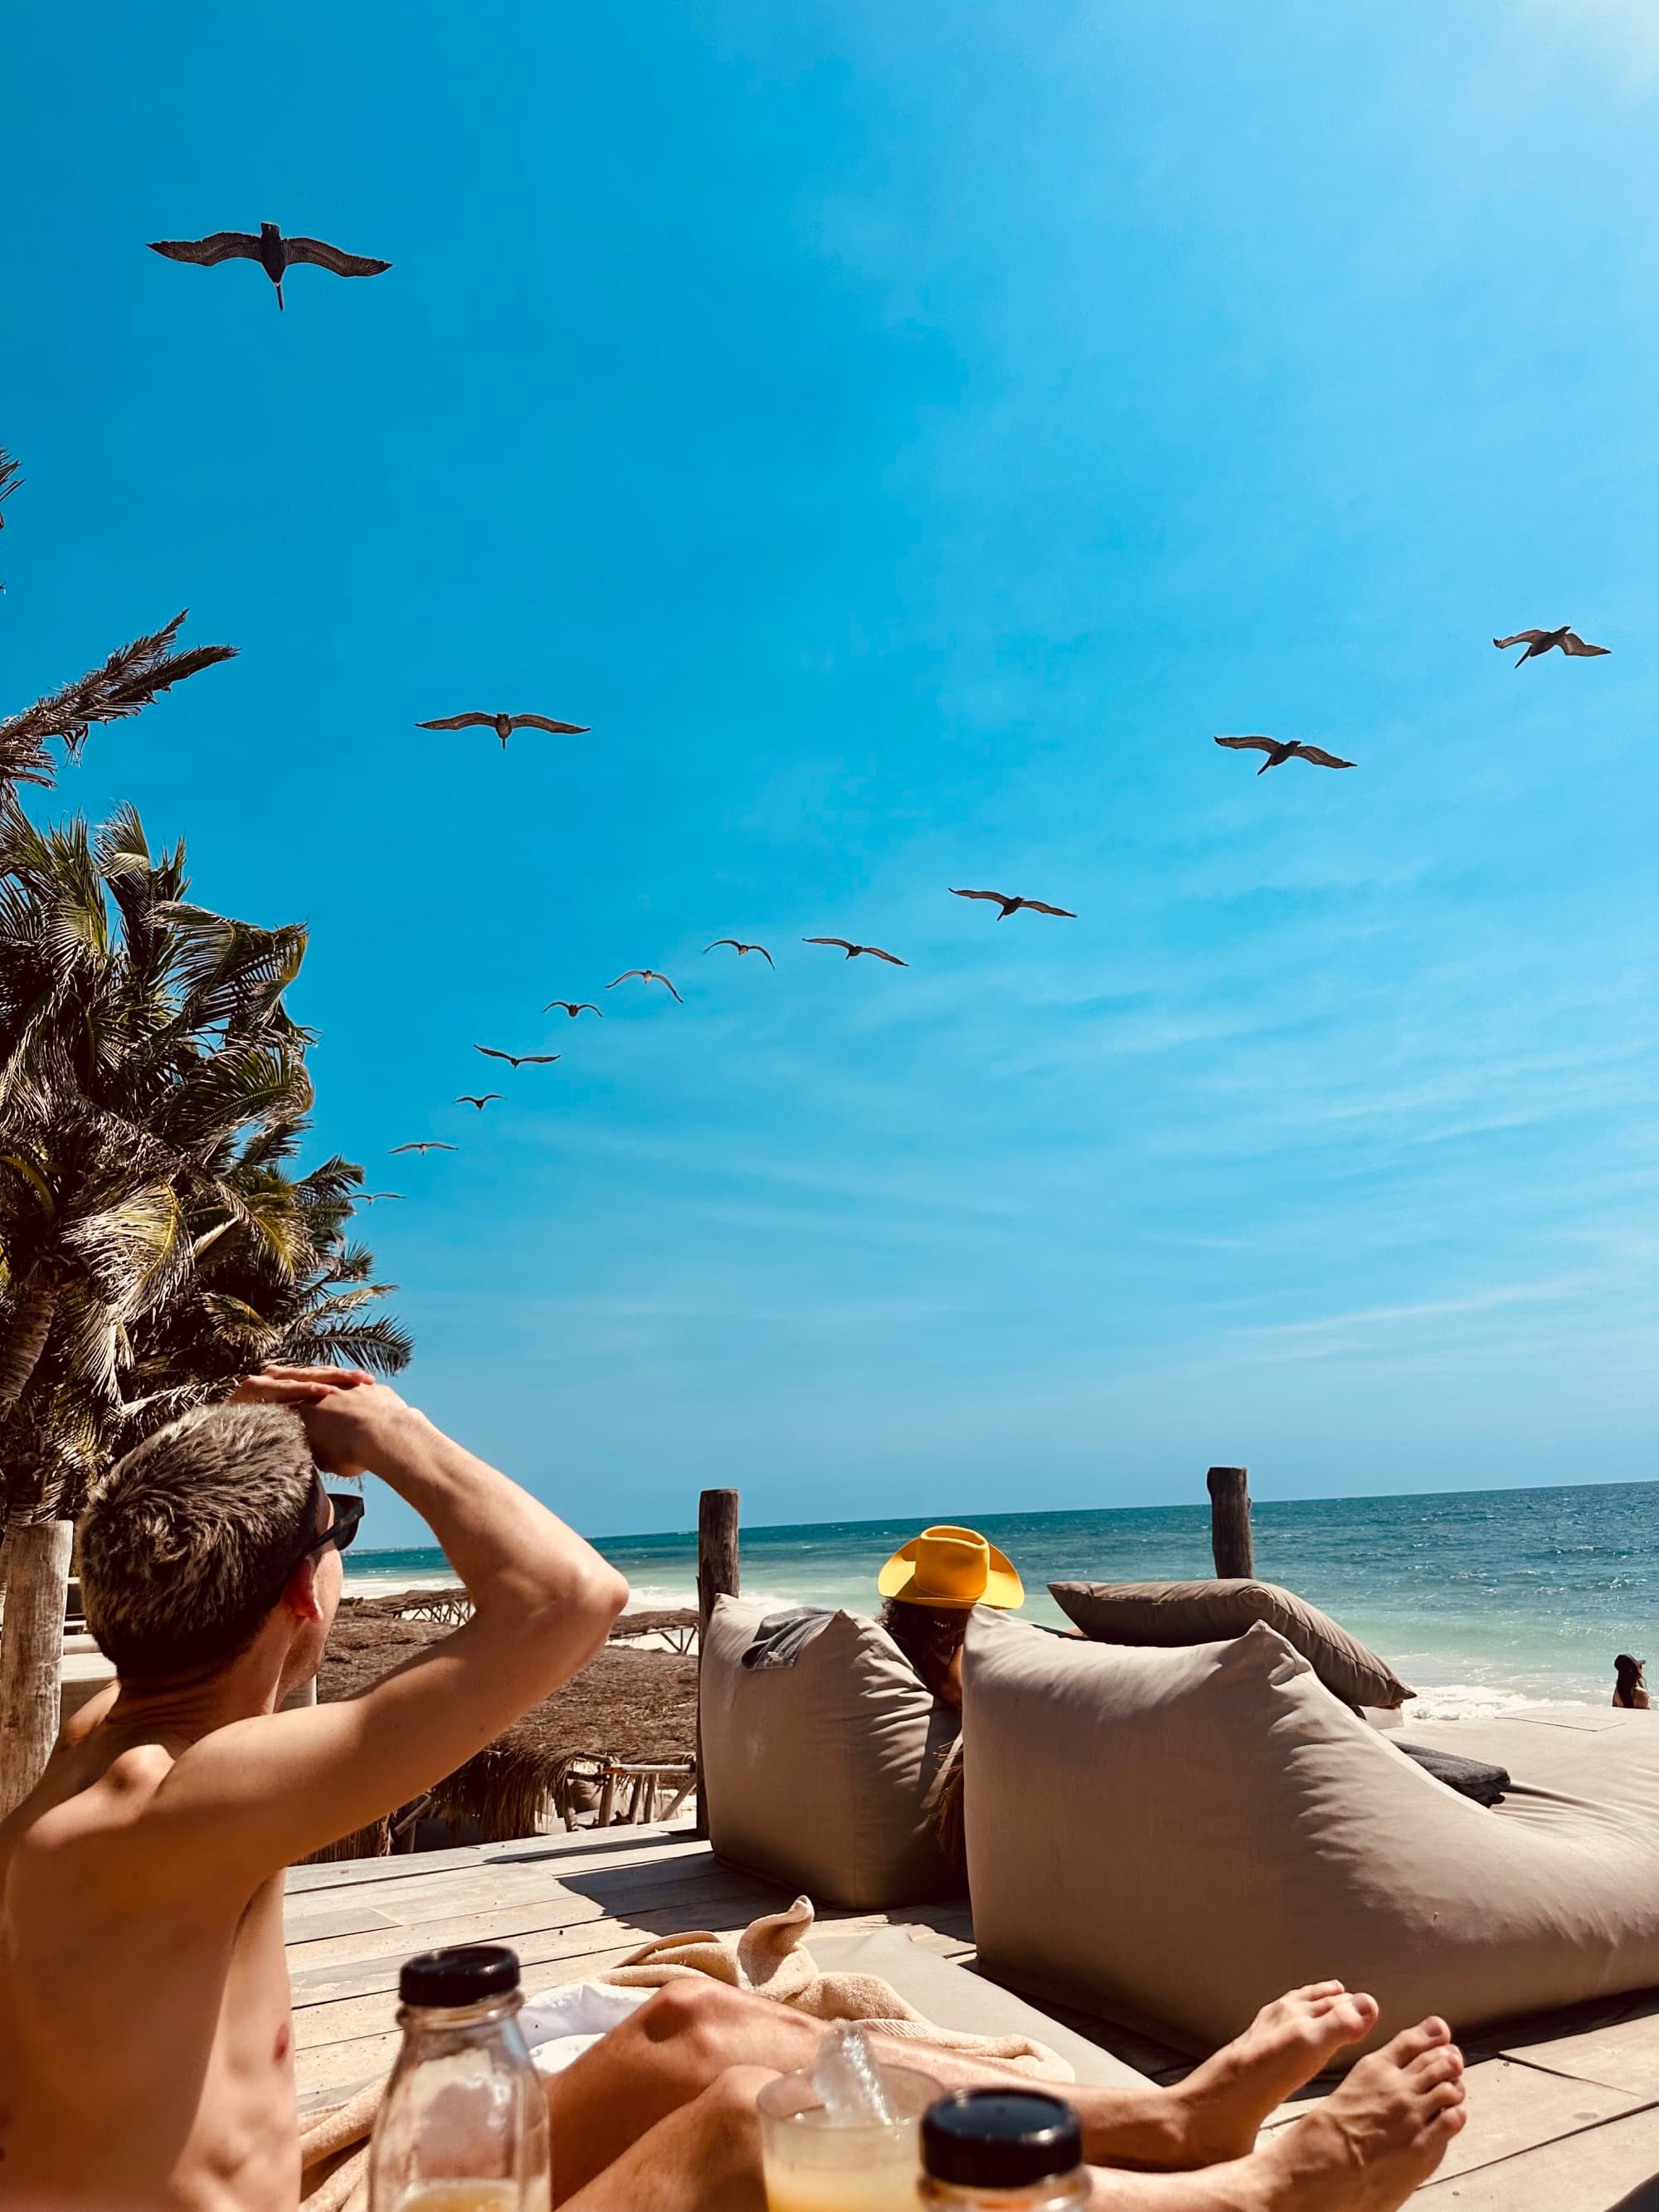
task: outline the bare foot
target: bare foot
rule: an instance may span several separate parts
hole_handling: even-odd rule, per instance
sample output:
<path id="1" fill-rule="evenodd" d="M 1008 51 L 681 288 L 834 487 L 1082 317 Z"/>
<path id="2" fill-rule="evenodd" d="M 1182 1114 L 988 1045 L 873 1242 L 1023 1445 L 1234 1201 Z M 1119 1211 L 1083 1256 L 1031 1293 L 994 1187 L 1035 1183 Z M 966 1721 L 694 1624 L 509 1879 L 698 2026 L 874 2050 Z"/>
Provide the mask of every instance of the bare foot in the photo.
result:
<path id="1" fill-rule="evenodd" d="M 1358 2062 L 1341 2086 L 1306 2117 L 1282 2130 L 1246 2166 L 1260 2181 L 1261 2212 L 1393 2212 L 1433 2173 L 1465 2120 L 1463 2062 L 1443 2021 L 1431 2019 L 1395 2038 L 1386 2049 Z"/>
<path id="2" fill-rule="evenodd" d="M 1245 2156 L 1255 2148 L 1260 2126 L 1288 2095 L 1328 2067 L 1339 2051 L 1368 2036 L 1376 2024 L 1378 2006 L 1370 1996 L 1347 1992 L 1340 1982 L 1330 1981 L 1304 1987 L 1264 2007 L 1249 2029 L 1200 2067 L 1170 2094 L 1179 2107 L 1180 2165 L 1194 2168 Z"/>

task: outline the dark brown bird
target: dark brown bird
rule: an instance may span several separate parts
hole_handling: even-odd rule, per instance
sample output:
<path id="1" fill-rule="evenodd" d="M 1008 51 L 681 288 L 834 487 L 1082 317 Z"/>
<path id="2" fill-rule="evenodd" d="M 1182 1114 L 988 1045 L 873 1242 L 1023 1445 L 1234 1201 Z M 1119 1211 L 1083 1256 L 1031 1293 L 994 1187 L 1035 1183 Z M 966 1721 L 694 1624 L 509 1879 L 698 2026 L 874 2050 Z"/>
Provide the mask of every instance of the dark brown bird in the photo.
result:
<path id="1" fill-rule="evenodd" d="M 413 1152 L 423 1154 L 434 1149 L 453 1152 L 459 1148 L 453 1145 L 433 1140 L 420 1142 L 410 1142 L 390 1149 L 392 1155 L 400 1153 Z"/>
<path id="2" fill-rule="evenodd" d="M 387 1200 L 399 1200 L 404 1199 L 404 1194 L 390 1190 L 373 1193 L 356 1194 L 358 1202 L 368 1205 Z"/>
<path id="3" fill-rule="evenodd" d="M 757 952 L 767 960 L 769 966 L 774 968 L 775 964 L 766 948 L 757 944 L 750 944 L 728 938 L 716 940 L 704 949 L 706 953 L 722 946 L 731 946 L 740 958 L 751 952 Z"/>
<path id="4" fill-rule="evenodd" d="M 951 895 L 968 899 L 998 902 L 1001 910 L 998 919 L 1006 919 L 1022 908 L 1047 915 L 1068 918 L 1077 918 L 1073 911 L 1029 898 L 1002 894 L 994 890 L 951 888 Z"/>
<path id="5" fill-rule="evenodd" d="M 808 944 L 830 945 L 843 949 L 848 960 L 866 955 L 898 966 L 908 966 L 908 963 L 888 951 L 874 946 L 858 944 L 836 937 L 810 937 L 801 940 Z"/>
<path id="6" fill-rule="evenodd" d="M 306 236 L 283 237 L 276 223 L 262 222 L 258 235 L 235 231 L 221 231 L 196 240 L 149 241 L 150 249 L 175 261 L 210 267 L 231 258 L 257 259 L 275 286 L 279 310 L 284 307 L 283 283 L 286 270 L 295 264 L 315 264 L 343 277 L 362 277 L 382 274 L 392 265 L 387 261 L 347 253 L 328 243 Z"/>
<path id="7" fill-rule="evenodd" d="M 556 1000 L 548 1002 L 542 1011 L 545 1012 L 561 1007 L 573 1020 L 583 1011 L 591 1011 L 602 1018 L 602 1010 L 591 1002 L 574 1002 Z"/>
<path id="8" fill-rule="evenodd" d="M 476 726 L 493 728 L 505 750 L 511 734 L 517 729 L 530 727 L 556 733 L 588 734 L 589 726 L 579 726 L 532 714 L 510 714 L 472 712 L 419 723 L 416 726 L 429 730 L 454 730 Z"/>
<path id="9" fill-rule="evenodd" d="M 485 1056 L 495 1058 L 510 1063 L 515 1070 L 525 1065 L 552 1064 L 562 1056 L 558 1054 L 536 1054 L 515 1055 L 497 1048 L 489 1048 L 476 1044 L 473 1048 Z"/>
<path id="10" fill-rule="evenodd" d="M 1587 643 L 1566 625 L 1553 630 L 1528 629 L 1492 641 L 1495 647 L 1502 650 L 1525 642 L 1526 648 L 1515 665 L 1517 668 L 1528 660 L 1558 647 L 1567 657 L 1595 657 L 1605 655 L 1612 650 Z"/>
<path id="11" fill-rule="evenodd" d="M 683 1005 L 684 1001 L 671 981 L 664 974 L 647 969 L 625 971 L 605 988 L 615 988 L 623 981 L 636 977 L 647 982 L 653 981 L 662 983 L 678 1002 Z"/>
<path id="12" fill-rule="evenodd" d="M 500 1098 L 502 1094 L 460 1094 L 453 1103 L 471 1104 L 481 1112 L 489 1103 Z"/>
<path id="13" fill-rule="evenodd" d="M 1297 741 L 1282 741 L 1263 735 L 1217 736 L 1213 741 L 1219 746 L 1232 749 L 1261 750 L 1268 756 L 1257 773 L 1261 775 L 1291 759 L 1298 758 L 1315 765 L 1333 769 L 1349 769 L 1356 764 L 1322 750 Z"/>

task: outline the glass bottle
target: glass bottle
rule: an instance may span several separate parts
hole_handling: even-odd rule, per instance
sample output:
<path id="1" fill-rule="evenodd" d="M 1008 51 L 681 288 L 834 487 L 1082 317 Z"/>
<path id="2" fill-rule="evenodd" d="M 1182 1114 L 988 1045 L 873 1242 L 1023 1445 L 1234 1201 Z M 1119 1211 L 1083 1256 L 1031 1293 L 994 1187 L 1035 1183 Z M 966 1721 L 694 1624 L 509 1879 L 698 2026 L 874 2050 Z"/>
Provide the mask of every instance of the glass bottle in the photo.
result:
<path id="1" fill-rule="evenodd" d="M 516 2019 L 523 2002 L 517 1955 L 504 1946 L 471 1946 L 429 1952 L 408 1960 L 400 1970 L 398 2022 L 404 2039 L 374 2130 L 369 2163 L 370 2212 L 548 2212 L 550 2198 L 547 2100 Z"/>
<path id="2" fill-rule="evenodd" d="M 981 2089 L 955 2093 L 932 2105 L 922 2121 L 921 2141 L 924 2177 L 919 2190 L 921 2203 L 938 2212 L 1073 2212 L 1089 2201 L 1091 2182 L 1082 2160 L 1081 2125 L 1074 2110 L 1056 2095 L 1036 2090 Z"/>

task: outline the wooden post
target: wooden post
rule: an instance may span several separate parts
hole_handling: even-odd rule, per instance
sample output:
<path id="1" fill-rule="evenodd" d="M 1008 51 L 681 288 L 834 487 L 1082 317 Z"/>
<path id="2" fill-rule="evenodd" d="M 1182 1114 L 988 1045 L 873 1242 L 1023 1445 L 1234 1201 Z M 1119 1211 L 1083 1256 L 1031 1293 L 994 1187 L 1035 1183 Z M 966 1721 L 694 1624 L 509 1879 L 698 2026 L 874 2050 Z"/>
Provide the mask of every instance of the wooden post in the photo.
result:
<path id="1" fill-rule="evenodd" d="M 7 1615 L 0 1647 L 0 1819 L 10 1812 L 35 1787 L 56 1740 L 59 1720 L 63 1636 L 73 1526 L 65 1519 L 13 1525 L 9 1532 Z"/>
<path id="2" fill-rule="evenodd" d="M 718 1596 L 738 1595 L 739 1588 L 739 1492 L 733 1489 L 713 1489 L 702 1492 L 699 1504 L 698 1552 L 699 1675 L 707 1654 L 708 1625 Z M 707 1801 L 703 1781 L 700 1699 L 696 1751 L 698 1788 L 695 1833 L 701 1838 L 708 1835 Z"/>
<path id="3" fill-rule="evenodd" d="M 1215 1571 L 1217 1577 L 1249 1579 L 1255 1576 L 1247 1468 L 1213 1466 L 1208 1469 L 1206 1481 L 1212 1504 L 1212 1540 Z"/>

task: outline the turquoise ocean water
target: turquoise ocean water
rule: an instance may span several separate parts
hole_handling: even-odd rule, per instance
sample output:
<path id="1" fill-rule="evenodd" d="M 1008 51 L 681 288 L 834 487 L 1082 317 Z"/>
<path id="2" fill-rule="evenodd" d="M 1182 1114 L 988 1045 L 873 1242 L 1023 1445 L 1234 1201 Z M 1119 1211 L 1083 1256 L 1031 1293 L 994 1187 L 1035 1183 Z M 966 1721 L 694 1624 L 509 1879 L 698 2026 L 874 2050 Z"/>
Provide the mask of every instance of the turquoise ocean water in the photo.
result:
<path id="1" fill-rule="evenodd" d="M 1376 1498 L 1256 1503 L 1254 1513 L 1256 1571 L 1325 1608 L 1384 1656 L 1421 1693 L 1419 1717 L 1498 1711 L 1515 1699 L 1609 1697 L 1613 1653 L 1628 1650 L 1659 1663 L 1659 1482 Z M 1056 1579 L 1133 1580 L 1197 1577 L 1212 1572 L 1205 1505 L 981 1516 L 976 1524 L 1011 1556 L 1026 1582 L 1033 1619 L 1060 1620 L 1044 1584 Z M 873 1609 L 875 1571 L 917 1523 L 865 1522 L 744 1529 L 740 1566 L 746 1595 Z M 639 1607 L 695 1603 L 695 1536 L 678 1533 L 600 1540 L 598 1547 L 629 1577 Z M 453 1579 L 436 1550 L 349 1553 L 348 1589 L 362 1591 Z"/>

